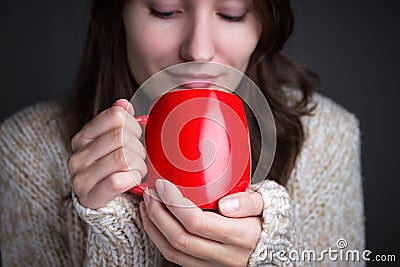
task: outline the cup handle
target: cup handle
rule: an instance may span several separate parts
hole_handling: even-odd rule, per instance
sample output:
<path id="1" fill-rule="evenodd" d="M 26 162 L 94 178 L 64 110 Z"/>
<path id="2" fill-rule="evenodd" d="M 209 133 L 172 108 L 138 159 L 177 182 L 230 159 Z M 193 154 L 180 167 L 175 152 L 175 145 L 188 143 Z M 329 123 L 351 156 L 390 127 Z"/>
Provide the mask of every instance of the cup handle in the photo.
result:
<path id="1" fill-rule="evenodd" d="M 148 188 L 148 186 L 147 182 L 142 182 L 141 184 L 130 189 L 127 191 L 133 194 L 138 196 L 143 197 L 144 190 Z M 144 115 L 142 116 L 138 116 L 134 117 L 141 127 L 145 128 L 147 124 L 148 119 L 148 115 Z"/>

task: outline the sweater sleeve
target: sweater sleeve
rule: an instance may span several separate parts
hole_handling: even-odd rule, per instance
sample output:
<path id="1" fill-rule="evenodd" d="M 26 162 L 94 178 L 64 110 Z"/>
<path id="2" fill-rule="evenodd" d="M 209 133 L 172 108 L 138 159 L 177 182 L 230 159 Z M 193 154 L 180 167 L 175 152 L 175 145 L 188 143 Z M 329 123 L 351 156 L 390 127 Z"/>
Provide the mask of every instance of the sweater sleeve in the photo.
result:
<path id="1" fill-rule="evenodd" d="M 312 266 L 316 265 L 331 266 L 343 265 L 350 266 L 358 266 L 363 265 L 361 254 L 365 247 L 364 218 L 361 166 L 360 157 L 360 136 L 359 123 L 355 116 L 327 99 L 317 96 L 319 103 L 316 115 L 305 120 L 305 126 L 307 138 L 299 155 L 288 183 L 284 188 L 275 182 L 268 180 L 250 187 L 250 190 L 261 193 L 264 204 L 262 219 L 262 232 L 258 243 L 249 261 L 249 266 Z M 360 257 L 346 259 L 346 251 L 358 251 Z M 344 255 L 342 259 L 331 256 L 325 252 L 330 249 L 337 251 L 336 256 Z"/>
<path id="2" fill-rule="evenodd" d="M 270 180 L 267 180 L 250 186 L 249 191 L 261 193 L 264 205 L 262 215 L 262 230 L 259 241 L 249 260 L 249 266 L 279 265 L 282 261 L 282 259 L 278 258 L 276 253 L 283 251 L 285 253 L 294 248 L 298 237 L 295 232 L 296 228 L 294 221 L 292 208 L 289 195 L 286 189 L 275 182 Z"/>
<path id="3" fill-rule="evenodd" d="M 144 230 L 139 212 L 138 199 L 132 195 L 127 193 L 121 195 L 113 200 L 104 207 L 94 210 L 83 207 L 79 202 L 78 198 L 73 191 L 72 196 L 75 208 L 82 219 L 87 223 L 88 227 L 85 266 L 158 266 L 161 258 L 158 251 L 147 235 Z"/>
<path id="4" fill-rule="evenodd" d="M 35 266 L 77 266 L 81 264 L 82 232 L 78 219 L 72 212 L 69 201 L 64 201 L 64 197 L 68 194 L 70 187 L 69 179 L 66 179 L 65 149 L 61 144 L 59 106 L 54 103 L 41 103 L 20 111 L 0 124 L 0 230 L 1 266 L 12 266 L 26 265 Z"/>

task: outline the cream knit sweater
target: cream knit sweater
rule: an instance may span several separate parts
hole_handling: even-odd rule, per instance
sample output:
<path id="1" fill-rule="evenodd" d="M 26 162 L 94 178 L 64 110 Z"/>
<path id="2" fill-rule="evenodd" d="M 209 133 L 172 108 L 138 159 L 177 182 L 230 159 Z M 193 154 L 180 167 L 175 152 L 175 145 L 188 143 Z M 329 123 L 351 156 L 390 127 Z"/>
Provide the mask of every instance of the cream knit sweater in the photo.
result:
<path id="1" fill-rule="evenodd" d="M 61 109 L 57 104 L 47 103 L 29 107 L 3 122 L 0 127 L 0 233 L 1 259 L 4 267 L 11 266 L 157 266 L 162 260 L 161 255 L 144 231 L 138 207 L 138 200 L 130 194 L 124 194 L 98 210 L 92 210 L 82 207 L 75 195 L 71 193 L 71 186 L 66 163 L 70 153 L 69 144 L 66 140 Z M 318 104 L 314 116 L 302 118 L 307 138 L 285 189 L 272 181 L 266 181 L 259 185 L 254 185 L 248 190 L 256 190 L 262 193 L 264 202 L 263 219 L 263 230 L 256 248 L 249 261 L 249 265 L 262 266 L 271 264 L 285 266 L 319 265 L 326 266 L 361 266 L 360 262 L 331 261 L 326 253 L 323 262 L 315 260 L 283 262 L 273 251 L 284 250 L 292 261 L 296 251 L 314 250 L 317 254 L 324 250 L 337 249 L 337 239 L 346 239 L 348 245 L 343 251 L 356 249 L 360 251 L 364 249 L 364 227 L 362 181 L 360 166 L 360 144 L 358 122 L 354 116 L 327 98 L 315 94 L 314 99 Z"/>

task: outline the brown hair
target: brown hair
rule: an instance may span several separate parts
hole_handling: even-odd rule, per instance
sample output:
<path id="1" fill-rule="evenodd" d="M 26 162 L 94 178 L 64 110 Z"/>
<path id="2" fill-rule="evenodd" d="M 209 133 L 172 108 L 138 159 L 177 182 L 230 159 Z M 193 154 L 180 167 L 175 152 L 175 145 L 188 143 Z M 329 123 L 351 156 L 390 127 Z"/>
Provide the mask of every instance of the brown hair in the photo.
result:
<path id="1" fill-rule="evenodd" d="M 312 109 L 309 104 L 313 90 L 313 83 L 318 80 L 318 76 L 305 68 L 296 64 L 287 58 L 282 51 L 283 46 L 293 31 L 294 21 L 290 0 L 254 0 L 254 8 L 257 17 L 262 25 L 262 32 L 260 40 L 250 59 L 247 74 L 258 86 L 268 100 L 275 119 L 277 134 L 277 144 L 275 158 L 267 178 L 277 181 L 281 186 L 286 184 L 302 146 L 304 139 L 304 133 L 300 118 L 311 113 Z M 122 11 L 126 0 L 113 1 L 105 0 L 94 0 L 91 12 L 91 16 L 86 43 L 75 87 L 72 95 L 68 104 L 68 123 L 71 136 L 96 115 L 103 110 L 110 107 L 117 99 L 124 98 L 130 99 L 138 86 L 131 76 L 127 62 L 125 33 L 122 17 Z M 253 167 L 256 165 L 260 152 L 259 131 L 253 117 L 249 113 L 249 120 L 252 148 Z M 287 95 L 281 87 L 286 85 L 299 92 L 302 97 L 295 103 L 289 104 Z"/>

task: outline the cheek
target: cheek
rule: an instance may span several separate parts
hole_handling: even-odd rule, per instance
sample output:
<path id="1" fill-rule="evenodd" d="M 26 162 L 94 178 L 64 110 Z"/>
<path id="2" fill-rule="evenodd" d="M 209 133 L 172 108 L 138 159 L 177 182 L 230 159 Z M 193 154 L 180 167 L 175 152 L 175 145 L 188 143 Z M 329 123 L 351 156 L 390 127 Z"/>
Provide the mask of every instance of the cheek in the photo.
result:
<path id="1" fill-rule="evenodd" d="M 220 42 L 220 46 L 219 48 L 224 58 L 230 65 L 243 72 L 246 70 L 249 60 L 257 45 L 259 40 L 260 35 L 254 26 L 249 26 L 245 27 L 242 27 L 233 31 L 219 31 L 224 33 L 219 36 Z"/>
<path id="2" fill-rule="evenodd" d="M 173 51 L 176 50 L 173 43 L 165 41 L 165 31 L 159 25 L 155 25 L 145 14 L 143 11 L 138 8 L 132 8 L 124 18 L 128 61 L 131 73 L 135 80 L 140 84 L 143 82 L 149 77 L 157 72 L 170 61 L 174 54 Z M 174 38 L 167 38 L 170 40 L 174 40 Z"/>
<path id="3" fill-rule="evenodd" d="M 136 32 L 137 31 L 132 31 L 128 33 L 127 38 L 127 50 L 129 58 L 133 60 L 134 61 L 140 61 L 140 63 L 143 63 L 147 60 L 145 59 L 149 60 L 149 56 L 153 53 L 150 51 L 157 51 L 157 47 L 154 46 L 154 42 L 152 42 L 150 37 L 149 35 L 145 35 L 141 36 L 141 34 Z"/>
<path id="4" fill-rule="evenodd" d="M 255 48 L 257 43 L 257 39 L 238 38 L 227 44 L 227 46 L 229 45 L 230 47 L 226 47 L 226 50 L 231 61 L 232 60 L 235 64 L 236 65 L 241 66 L 240 69 L 243 72 L 246 67 L 251 55 L 253 52 Z"/>
<path id="5" fill-rule="evenodd" d="M 161 54 L 165 53 L 162 44 L 158 39 L 156 35 L 152 34 L 143 34 L 146 32 L 150 32 L 146 30 L 148 29 L 141 28 L 136 25 L 136 27 L 129 27 L 126 29 L 127 47 L 128 60 L 130 65 L 132 74 L 139 83 L 143 82 L 147 77 L 151 75 L 154 70 L 154 66 Z"/>

